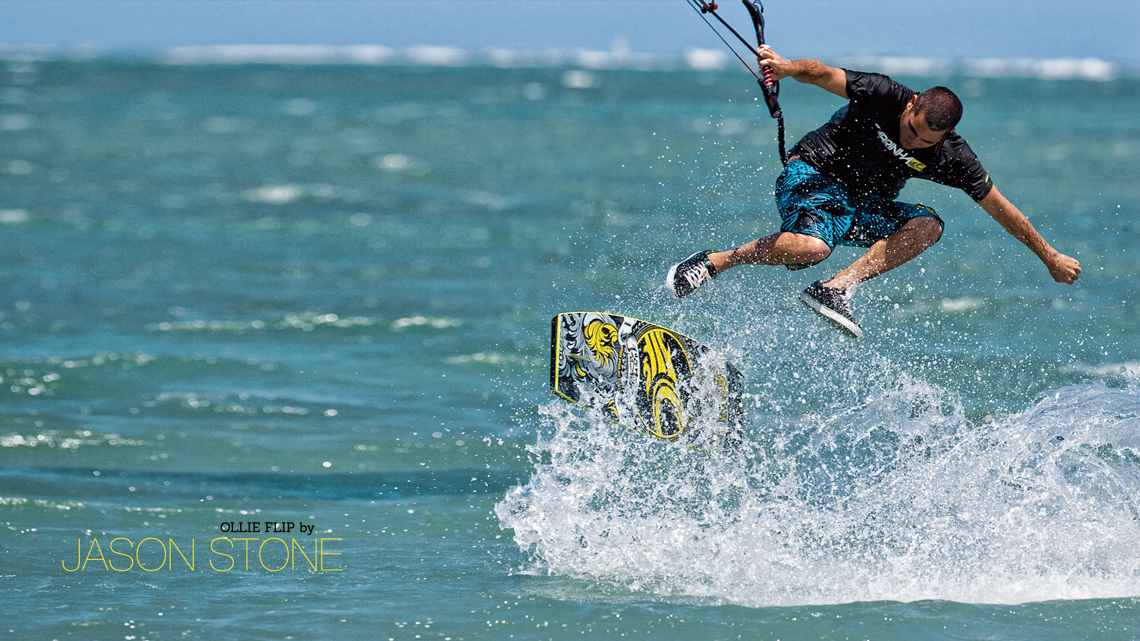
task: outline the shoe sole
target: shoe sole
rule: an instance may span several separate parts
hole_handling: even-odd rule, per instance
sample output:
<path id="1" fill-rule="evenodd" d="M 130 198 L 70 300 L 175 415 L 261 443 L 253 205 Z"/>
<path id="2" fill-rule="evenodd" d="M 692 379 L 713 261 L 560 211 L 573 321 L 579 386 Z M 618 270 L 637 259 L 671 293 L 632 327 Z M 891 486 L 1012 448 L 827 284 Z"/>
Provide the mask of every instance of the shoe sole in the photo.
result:
<path id="1" fill-rule="evenodd" d="M 679 300 L 683 298 L 680 294 L 679 296 L 673 285 L 677 270 L 681 263 L 678 263 L 671 268 L 667 274 L 665 284 L 666 287 L 674 297 L 674 298 Z"/>
<path id="2" fill-rule="evenodd" d="M 861 338 L 863 332 L 861 328 L 849 319 L 825 306 L 811 296 L 801 292 L 799 295 L 799 299 L 812 310 L 834 324 L 840 329 L 849 335 L 855 338 Z"/>

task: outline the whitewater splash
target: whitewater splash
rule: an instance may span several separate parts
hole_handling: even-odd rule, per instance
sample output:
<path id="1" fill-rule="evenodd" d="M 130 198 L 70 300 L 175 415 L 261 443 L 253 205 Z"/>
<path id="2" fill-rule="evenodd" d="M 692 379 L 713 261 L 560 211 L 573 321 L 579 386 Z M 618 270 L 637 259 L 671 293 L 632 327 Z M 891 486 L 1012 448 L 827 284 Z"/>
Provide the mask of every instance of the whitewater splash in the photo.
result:
<path id="1" fill-rule="evenodd" d="M 530 481 L 509 491 L 495 512 L 529 559 L 522 572 L 579 578 L 653 597 L 758 606 L 939 599 L 985 604 L 1138 595 L 1140 574 L 1140 377 L 1125 371 L 1123 385 L 1080 384 L 1051 391 L 1022 412 L 999 419 L 968 420 L 955 394 L 902 373 L 885 358 L 871 364 L 832 373 L 834 389 L 847 388 L 848 398 L 794 415 L 795 394 L 785 389 L 776 394 L 760 380 L 751 383 L 745 446 L 736 453 L 715 455 L 652 442 L 639 435 L 617 431 L 603 417 L 557 402 L 541 408 L 546 428 L 531 449 L 540 461 Z M 811 384 L 788 377 L 798 389 Z"/>

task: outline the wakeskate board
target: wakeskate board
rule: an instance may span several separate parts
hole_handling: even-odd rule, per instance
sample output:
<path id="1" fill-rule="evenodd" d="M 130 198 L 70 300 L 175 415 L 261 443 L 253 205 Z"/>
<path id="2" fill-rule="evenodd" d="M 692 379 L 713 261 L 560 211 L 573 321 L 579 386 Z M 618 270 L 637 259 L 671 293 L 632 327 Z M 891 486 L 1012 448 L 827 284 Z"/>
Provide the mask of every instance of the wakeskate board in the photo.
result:
<path id="1" fill-rule="evenodd" d="M 551 386 L 555 394 L 569 401 L 601 409 L 609 420 L 663 441 L 680 442 L 690 447 L 715 451 L 733 451 L 741 442 L 743 374 L 731 364 L 714 356 L 707 347 L 675 331 L 641 320 L 604 312 L 568 312 L 556 315 L 552 321 L 551 366 Z"/>

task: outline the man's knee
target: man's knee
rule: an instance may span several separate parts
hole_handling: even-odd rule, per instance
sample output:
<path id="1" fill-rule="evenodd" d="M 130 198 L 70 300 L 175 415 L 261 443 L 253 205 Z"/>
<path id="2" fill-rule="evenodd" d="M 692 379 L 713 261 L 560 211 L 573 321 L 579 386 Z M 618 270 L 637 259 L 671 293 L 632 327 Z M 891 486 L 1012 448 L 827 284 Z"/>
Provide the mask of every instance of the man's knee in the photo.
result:
<path id="1" fill-rule="evenodd" d="M 904 226 L 904 229 L 909 229 L 913 233 L 917 233 L 928 246 L 935 244 L 941 237 L 944 229 L 943 222 L 939 218 L 931 216 L 918 216 L 907 221 Z"/>
<path id="2" fill-rule="evenodd" d="M 795 258 L 797 263 L 812 265 L 822 261 L 828 257 L 832 250 L 826 242 L 819 238 L 811 235 L 792 232 L 782 232 L 777 241 L 777 247 Z"/>

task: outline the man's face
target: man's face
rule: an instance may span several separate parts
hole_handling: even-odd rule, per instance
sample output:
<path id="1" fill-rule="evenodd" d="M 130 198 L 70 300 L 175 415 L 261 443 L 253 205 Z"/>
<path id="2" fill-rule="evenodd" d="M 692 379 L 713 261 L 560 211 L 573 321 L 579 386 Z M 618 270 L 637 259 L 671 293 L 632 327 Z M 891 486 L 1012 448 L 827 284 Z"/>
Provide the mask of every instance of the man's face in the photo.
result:
<path id="1" fill-rule="evenodd" d="M 918 97 L 913 97 L 908 104 L 900 118 L 900 141 L 904 149 L 917 149 L 926 148 L 936 145 L 945 135 L 947 131 L 934 131 L 929 127 L 923 114 L 915 112 L 913 106 Z"/>

